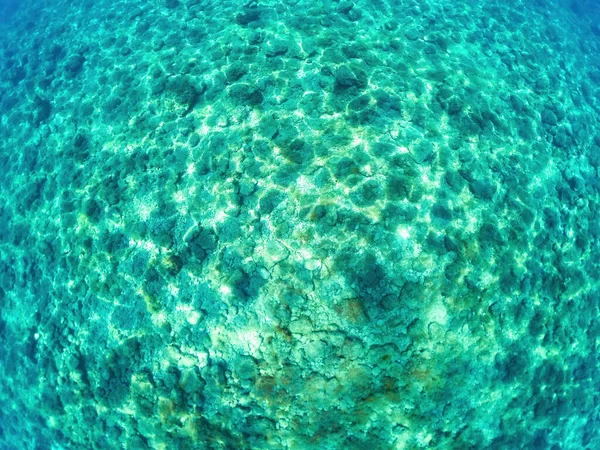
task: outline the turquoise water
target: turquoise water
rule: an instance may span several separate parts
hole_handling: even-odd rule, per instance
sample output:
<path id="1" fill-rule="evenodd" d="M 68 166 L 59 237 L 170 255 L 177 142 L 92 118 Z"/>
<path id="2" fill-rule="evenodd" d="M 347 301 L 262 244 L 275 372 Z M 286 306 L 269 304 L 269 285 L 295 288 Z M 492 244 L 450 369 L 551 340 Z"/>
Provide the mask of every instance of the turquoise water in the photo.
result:
<path id="1" fill-rule="evenodd" d="M 595 1 L 458 1 L 314 0 L 254 1 L 157 0 L 152 2 L 3 0 L 0 9 L 0 449 L 464 449 L 600 449 L 600 375 L 598 371 L 600 240 L 600 7 Z"/>

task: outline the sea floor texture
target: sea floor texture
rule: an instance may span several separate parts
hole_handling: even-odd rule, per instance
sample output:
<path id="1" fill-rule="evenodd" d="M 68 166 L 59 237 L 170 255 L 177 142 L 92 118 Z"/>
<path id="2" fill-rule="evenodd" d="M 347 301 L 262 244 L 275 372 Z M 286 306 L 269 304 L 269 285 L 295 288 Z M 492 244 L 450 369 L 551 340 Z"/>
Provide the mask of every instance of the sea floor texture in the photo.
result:
<path id="1" fill-rule="evenodd" d="M 600 449 L 600 176 L 600 15 L 595 1 L 289 0 L 17 1 L 0 3 L 0 450 L 133 449 L 331 450 L 492 449 Z"/>

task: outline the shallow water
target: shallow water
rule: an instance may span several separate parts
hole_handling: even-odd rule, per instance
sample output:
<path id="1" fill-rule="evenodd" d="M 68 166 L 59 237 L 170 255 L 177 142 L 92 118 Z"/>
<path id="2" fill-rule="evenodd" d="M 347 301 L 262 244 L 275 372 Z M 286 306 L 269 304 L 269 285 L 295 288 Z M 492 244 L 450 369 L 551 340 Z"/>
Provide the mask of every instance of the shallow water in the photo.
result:
<path id="1" fill-rule="evenodd" d="M 164 0 L 154 2 L 82 1 L 0 2 L 0 449 L 420 449 L 600 449 L 597 339 L 599 335 L 600 139 L 600 30 L 597 2 L 506 1 L 490 2 L 346 0 L 232 1 Z"/>

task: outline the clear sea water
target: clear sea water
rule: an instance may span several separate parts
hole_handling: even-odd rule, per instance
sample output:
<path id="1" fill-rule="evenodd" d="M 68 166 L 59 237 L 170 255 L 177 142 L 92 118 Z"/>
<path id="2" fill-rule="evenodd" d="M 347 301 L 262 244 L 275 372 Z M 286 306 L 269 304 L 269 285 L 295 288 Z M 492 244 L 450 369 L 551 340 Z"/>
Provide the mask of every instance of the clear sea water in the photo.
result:
<path id="1" fill-rule="evenodd" d="M 600 449 L 599 307 L 600 303 L 600 3 L 592 0 L 449 1 L 429 0 L 252 0 L 245 2 L 194 0 L 115 1 L 0 0 L 0 450 L 125 449 L 379 450 L 398 449 Z"/>

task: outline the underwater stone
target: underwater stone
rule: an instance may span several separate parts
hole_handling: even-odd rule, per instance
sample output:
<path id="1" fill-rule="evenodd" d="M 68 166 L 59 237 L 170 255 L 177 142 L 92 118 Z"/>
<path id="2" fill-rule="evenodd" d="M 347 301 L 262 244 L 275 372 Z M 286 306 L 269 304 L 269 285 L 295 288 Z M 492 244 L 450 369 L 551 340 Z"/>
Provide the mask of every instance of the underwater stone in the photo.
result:
<path id="1" fill-rule="evenodd" d="M 194 148 L 195 147 L 199 144 L 200 140 L 200 136 L 196 133 L 191 133 L 188 139 L 188 144 L 190 148 Z"/>
<path id="2" fill-rule="evenodd" d="M 367 46 L 361 43 L 354 43 L 356 44 L 346 45 L 342 47 L 342 52 L 347 58 L 362 59 L 366 55 L 369 50 Z"/>
<path id="3" fill-rule="evenodd" d="M 355 22 L 359 20 L 362 16 L 362 11 L 356 8 L 352 8 L 346 15 L 346 16 L 350 21 Z"/>
<path id="4" fill-rule="evenodd" d="M 438 203 L 437 203 L 432 207 L 431 212 L 432 216 L 436 218 L 441 219 L 445 221 L 449 221 L 452 220 L 452 211 L 448 208 L 442 204 Z"/>
<path id="5" fill-rule="evenodd" d="M 410 41 L 414 41 L 418 39 L 423 35 L 423 31 L 415 27 L 412 27 L 405 31 L 404 36 Z"/>
<path id="6" fill-rule="evenodd" d="M 443 52 L 447 52 L 448 51 L 449 41 L 445 36 L 441 36 L 440 34 L 435 40 L 435 42 L 438 46 Z"/>
<path id="7" fill-rule="evenodd" d="M 270 118 L 277 122 L 278 131 L 274 137 L 274 142 L 279 146 L 285 146 L 291 144 L 291 142 L 298 138 L 298 131 L 293 121 L 289 119 L 277 120 L 274 115 Z M 268 128 L 268 120 L 267 118 L 264 125 Z"/>
<path id="8" fill-rule="evenodd" d="M 254 31 L 249 35 L 248 39 L 248 43 L 252 45 L 256 45 L 262 43 L 264 39 L 264 33 L 263 33 L 259 31 Z"/>
<path id="9" fill-rule="evenodd" d="M 43 98 L 37 95 L 34 99 L 34 106 L 35 110 L 34 117 L 34 122 L 37 127 L 43 122 L 44 122 L 51 116 L 52 110 L 52 106 L 49 100 Z"/>
<path id="10" fill-rule="evenodd" d="M 262 117 L 259 123 L 258 128 L 263 137 L 269 139 L 273 139 L 278 132 L 278 121 L 274 115 L 267 115 Z"/>
<path id="11" fill-rule="evenodd" d="M 565 149 L 568 148 L 570 141 L 570 137 L 565 127 L 560 127 L 555 134 L 552 139 L 552 144 L 557 147 Z"/>
<path id="12" fill-rule="evenodd" d="M 354 114 L 350 114 L 348 117 L 348 122 L 352 124 L 376 126 L 379 122 L 380 124 L 379 120 L 385 118 L 382 114 L 374 108 L 369 108 Z"/>
<path id="13" fill-rule="evenodd" d="M 469 188 L 472 194 L 476 197 L 483 200 L 490 200 L 495 194 L 497 189 L 494 183 L 490 180 L 485 179 L 483 180 L 479 179 L 475 179 L 469 182 Z"/>
<path id="14" fill-rule="evenodd" d="M 547 103 L 545 108 L 551 110 L 555 114 L 557 119 L 559 122 L 566 118 L 566 112 L 564 106 L 558 101 L 552 101 Z"/>
<path id="15" fill-rule="evenodd" d="M 269 268 L 287 258 L 290 254 L 289 250 L 279 242 L 275 240 L 271 240 L 267 242 L 264 248 L 264 253 L 265 261 Z"/>
<path id="16" fill-rule="evenodd" d="M 355 111 L 359 111 L 362 110 L 369 105 L 370 99 L 371 98 L 367 95 L 362 95 L 354 99 L 348 104 L 348 108 Z"/>
<path id="17" fill-rule="evenodd" d="M 354 7 L 354 3 L 351 1 L 347 0 L 343 0 L 338 3 L 337 10 L 339 13 L 346 14 L 350 12 L 350 10 Z"/>
<path id="18" fill-rule="evenodd" d="M 206 89 L 206 85 L 202 84 L 198 86 L 194 83 L 190 77 L 186 76 L 177 76 L 169 79 L 165 85 L 165 91 L 169 94 L 184 108 L 181 112 L 183 114 L 189 113 L 197 103 L 201 95 Z"/>
<path id="19" fill-rule="evenodd" d="M 285 196 L 282 192 L 275 190 L 270 190 L 260 198 L 259 202 L 260 212 L 263 214 L 270 214 L 283 200 Z"/>
<path id="20" fill-rule="evenodd" d="M 95 199 L 90 199 L 85 203 L 85 207 L 84 211 L 88 218 L 92 223 L 97 223 L 100 218 L 102 213 L 102 209 L 98 203 Z"/>
<path id="21" fill-rule="evenodd" d="M 314 153 L 310 145 L 301 139 L 295 139 L 287 145 L 283 145 L 280 149 L 281 154 L 284 158 L 293 163 L 298 164 L 305 164 L 311 161 L 313 157 Z"/>
<path id="22" fill-rule="evenodd" d="M 228 90 L 229 95 L 236 103 L 241 104 L 246 104 L 251 106 L 255 106 L 260 105 L 263 101 L 263 95 L 257 87 L 246 83 L 237 83 L 230 86 Z"/>
<path id="23" fill-rule="evenodd" d="M 452 170 L 448 170 L 444 175 L 444 179 L 451 189 L 456 193 L 460 192 L 465 185 L 467 181 L 457 172 Z"/>
<path id="24" fill-rule="evenodd" d="M 208 252 L 211 252 L 217 248 L 218 238 L 212 230 L 205 228 L 198 228 L 187 237 L 188 244 L 193 248 L 197 246 L 198 247 Z"/>
<path id="25" fill-rule="evenodd" d="M 426 162 L 429 162 L 434 159 L 435 155 L 434 151 L 434 147 L 432 143 L 428 141 L 424 140 L 414 146 L 411 152 L 415 160 L 418 164 L 422 164 Z"/>
<path id="26" fill-rule="evenodd" d="M 535 138 L 535 132 L 536 128 L 531 118 L 524 117 L 517 125 L 517 131 L 520 137 L 525 140 L 530 140 Z"/>
<path id="27" fill-rule="evenodd" d="M 273 181 L 277 184 L 283 187 L 288 187 L 295 182 L 298 176 L 298 172 L 297 167 L 293 164 L 285 164 L 273 177 Z"/>
<path id="28" fill-rule="evenodd" d="M 357 206 L 364 207 L 373 205 L 378 199 L 382 197 L 383 189 L 380 183 L 375 180 L 368 180 L 362 184 L 350 193 L 350 198 Z"/>
<path id="29" fill-rule="evenodd" d="M 390 226 L 395 228 L 398 224 L 409 223 L 415 219 L 417 215 L 417 209 L 413 205 L 401 203 L 401 204 L 396 203 L 388 202 L 383 212 L 383 217 L 386 222 L 386 225 L 390 225 Z"/>
<path id="30" fill-rule="evenodd" d="M 26 69 L 22 66 L 12 66 L 8 74 L 8 78 L 14 86 L 15 86 L 27 76 L 27 73 Z"/>
<path id="31" fill-rule="evenodd" d="M 558 120 L 555 114 L 552 110 L 546 109 L 542 112 L 541 116 L 543 123 L 552 126 L 556 125 L 558 122 Z"/>
<path id="32" fill-rule="evenodd" d="M 68 75 L 72 77 L 76 76 L 78 74 L 82 71 L 84 63 L 85 63 L 86 59 L 83 55 L 74 55 L 67 60 L 65 64 L 65 70 Z"/>
<path id="33" fill-rule="evenodd" d="M 228 82 L 231 83 L 238 81 L 241 78 L 248 72 L 248 68 L 245 64 L 240 61 L 237 61 L 233 63 L 226 69 L 225 74 Z"/>
<path id="34" fill-rule="evenodd" d="M 480 228 L 478 235 L 480 244 L 483 249 L 491 247 L 497 247 L 503 244 L 502 238 L 496 226 L 490 223 L 484 223 Z"/>
<path id="35" fill-rule="evenodd" d="M 337 69 L 335 73 L 335 83 L 336 89 L 341 90 L 348 89 L 354 87 L 360 87 L 364 85 L 364 82 L 358 79 L 357 76 L 348 66 L 343 65 Z"/>
<path id="36" fill-rule="evenodd" d="M 352 158 L 344 156 L 337 160 L 332 160 L 333 173 L 337 179 L 342 180 L 350 176 L 360 174 L 360 168 L 358 164 Z"/>
<path id="37" fill-rule="evenodd" d="M 241 13 L 236 15 L 235 20 L 238 25 L 246 26 L 253 22 L 261 20 L 261 9 L 255 7 L 253 8 L 245 8 Z"/>
<path id="38" fill-rule="evenodd" d="M 461 100 L 456 96 L 452 95 L 448 100 L 446 104 L 446 108 L 448 112 L 448 114 L 453 115 L 455 115 L 461 112 L 463 108 L 463 104 Z"/>
<path id="39" fill-rule="evenodd" d="M 390 196 L 390 200 L 400 200 L 408 197 L 412 189 L 413 184 L 412 179 L 404 175 L 393 175 L 388 177 L 386 185 L 386 191 L 389 198 Z"/>
<path id="40" fill-rule="evenodd" d="M 392 96 L 386 92 L 381 90 L 376 90 L 371 92 L 372 96 L 375 101 L 376 107 L 386 114 L 388 117 L 400 116 L 401 109 L 402 107 L 400 99 Z"/>
<path id="41" fill-rule="evenodd" d="M 393 152 L 394 152 L 396 147 L 392 144 L 384 142 L 376 142 L 371 145 L 370 150 L 375 156 L 380 157 L 385 157 L 389 156 Z"/>
<path id="42" fill-rule="evenodd" d="M 538 78 L 535 84 L 535 89 L 540 93 L 542 93 L 549 89 L 550 84 L 550 80 L 547 76 L 543 76 L 539 78 Z"/>
<path id="43" fill-rule="evenodd" d="M 511 94 L 510 97 L 510 101 L 514 111 L 518 113 L 520 113 L 524 110 L 525 106 L 525 102 L 522 98 L 515 94 Z"/>
<path id="44" fill-rule="evenodd" d="M 561 221 L 560 220 L 560 216 L 557 210 L 549 207 L 545 207 L 543 211 L 545 222 L 547 227 L 551 229 L 557 229 L 560 225 Z"/>
<path id="45" fill-rule="evenodd" d="M 263 50 L 266 56 L 270 57 L 281 56 L 285 54 L 288 50 L 288 44 L 282 40 L 277 39 L 272 41 L 268 41 Z"/>

